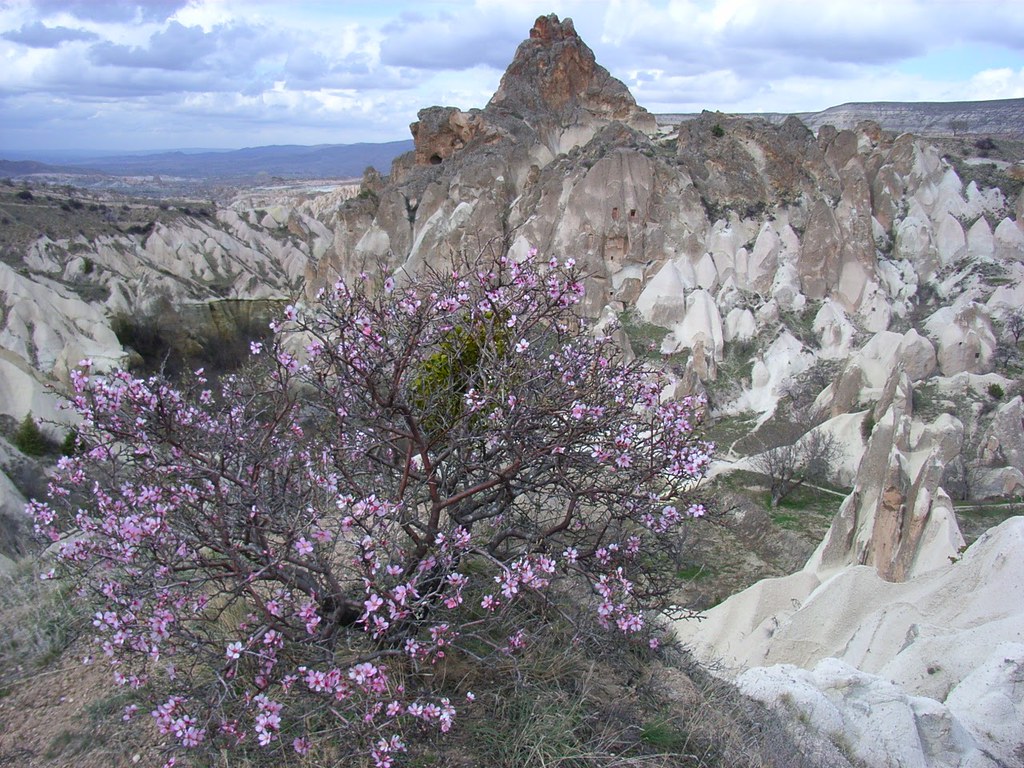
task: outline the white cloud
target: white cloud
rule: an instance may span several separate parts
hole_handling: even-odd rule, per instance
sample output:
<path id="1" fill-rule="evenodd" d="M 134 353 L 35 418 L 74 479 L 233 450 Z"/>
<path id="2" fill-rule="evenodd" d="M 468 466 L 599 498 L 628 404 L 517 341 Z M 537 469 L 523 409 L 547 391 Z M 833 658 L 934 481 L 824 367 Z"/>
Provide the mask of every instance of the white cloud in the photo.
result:
<path id="1" fill-rule="evenodd" d="M 570 17 L 600 63 L 629 85 L 640 103 L 655 111 L 811 111 L 846 101 L 986 99 L 1024 96 L 1024 3 L 1017 0 L 687 0 L 437 0 L 433 2 L 329 3 L 296 1 L 286 4 L 245 0 L 155 0 L 109 3 L 82 0 L 8 0 L 0 5 L 0 148 L 40 141 L 73 143 L 88 141 L 127 148 L 186 145 L 254 145 L 260 137 L 292 135 L 310 143 L 405 139 L 418 109 L 435 104 L 482 108 L 537 15 L 551 12 Z M 981 46 L 988 53 L 984 60 L 970 55 Z M 31 131 L 33 116 L 46 131 Z"/>
<path id="2" fill-rule="evenodd" d="M 971 78 L 965 91 L 964 99 L 980 100 L 1018 98 L 1024 98 L 1024 67 L 1016 71 L 1009 68 L 1003 68 L 987 70 L 978 73 Z"/>

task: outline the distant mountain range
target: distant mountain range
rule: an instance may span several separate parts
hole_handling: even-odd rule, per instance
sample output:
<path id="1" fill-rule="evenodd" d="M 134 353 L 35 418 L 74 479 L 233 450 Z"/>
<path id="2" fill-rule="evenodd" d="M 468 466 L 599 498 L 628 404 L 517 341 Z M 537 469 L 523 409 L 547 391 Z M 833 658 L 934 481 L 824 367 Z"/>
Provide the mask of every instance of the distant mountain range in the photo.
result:
<path id="1" fill-rule="evenodd" d="M 32 160 L 0 160 L 0 175 L 11 177 L 39 174 L 57 174 L 131 176 L 164 176 L 194 179 L 247 180 L 276 177 L 288 179 L 317 178 L 353 178 L 361 176 L 366 167 L 372 166 L 386 173 L 395 157 L 413 148 L 413 142 L 409 140 L 383 143 L 363 143 L 343 145 L 281 145 L 247 148 L 238 150 L 189 152 L 177 151 L 149 154 L 132 154 L 63 160 L 58 164 L 43 163 Z"/>

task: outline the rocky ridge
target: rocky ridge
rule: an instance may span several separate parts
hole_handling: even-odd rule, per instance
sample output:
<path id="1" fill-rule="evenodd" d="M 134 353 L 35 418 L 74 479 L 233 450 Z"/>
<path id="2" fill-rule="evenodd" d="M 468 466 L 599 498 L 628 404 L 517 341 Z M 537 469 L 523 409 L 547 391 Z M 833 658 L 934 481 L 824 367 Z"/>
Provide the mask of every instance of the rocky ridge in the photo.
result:
<path id="1" fill-rule="evenodd" d="M 875 122 L 884 130 L 898 134 L 909 133 L 922 137 L 943 138 L 964 135 L 998 137 L 1016 140 L 1024 139 L 1024 99 L 1017 98 L 982 101 L 960 102 L 859 102 L 842 104 L 816 112 L 792 114 L 813 130 L 829 125 L 841 130 L 854 129 L 861 123 L 867 121 Z M 692 114 L 658 114 L 658 124 L 674 126 L 697 116 Z M 785 113 L 744 114 L 744 118 L 759 118 L 779 125 L 791 115 Z"/>
<path id="2" fill-rule="evenodd" d="M 790 682 L 748 688 L 780 706 L 800 692 L 810 717 L 836 718 L 869 741 L 872 725 L 849 719 L 865 699 L 844 694 L 855 683 L 883 698 L 897 684 L 903 722 L 956 735 L 923 741 L 909 765 L 991 765 L 987 755 L 1013 754 L 1016 709 L 1005 712 L 993 737 L 970 725 L 970 710 L 988 706 L 967 680 L 1011 680 L 971 628 L 995 622 L 1011 644 L 1022 640 L 1016 614 L 1001 616 L 991 599 L 993 581 L 1017 578 L 999 570 L 1018 532 L 1011 524 L 959 559 L 962 540 L 953 515 L 949 469 L 959 460 L 970 478 L 965 496 L 1002 496 L 1024 491 L 1018 340 L 1007 335 L 1024 300 L 1024 197 L 1009 172 L 998 185 L 963 177 L 932 143 L 910 134 L 896 136 L 869 122 L 843 129 L 825 125 L 815 133 L 795 117 L 781 122 L 705 113 L 664 135 L 624 87 L 599 65 L 567 19 L 539 18 L 490 103 L 482 109 L 430 107 L 413 127 L 415 150 L 395 161 L 387 178 L 368 171 L 358 194 L 262 201 L 243 198 L 211 219 L 186 215 L 143 232 L 90 238 L 38 238 L 15 265 L 0 264 L 3 357 L 0 366 L 0 407 L 14 420 L 32 413 L 61 420 L 45 385 L 60 384 L 80 356 L 90 355 L 101 367 L 125 361 L 129 352 L 112 330 L 115 315 L 156 319 L 188 306 L 205 326 L 220 302 L 274 302 L 303 292 L 311 300 L 319 288 L 381 262 L 407 276 L 465 250 L 523 255 L 529 248 L 579 261 L 589 273 L 584 311 L 593 321 L 621 323 L 630 352 L 676 372 L 674 394 L 707 391 L 713 420 L 752 417 L 758 430 L 786 420 L 801 433 L 827 430 L 845 449 L 833 480 L 853 487 L 824 542 L 802 571 L 726 602 L 687 639 L 713 656 L 733 653 L 738 664 L 799 664 L 749 677 Z M 886 599 L 937 606 L 963 573 L 975 591 L 960 593 L 945 612 L 900 613 Z M 915 643 L 916 636 L 955 641 L 961 661 L 939 679 L 927 669 L 941 644 Z M 911 677 L 874 681 L 909 648 L 916 662 L 907 667 L 947 686 L 915 688 Z M 833 370 L 804 410 L 792 411 L 792 385 L 816 370 Z M 724 451 L 721 472 L 745 465 L 751 457 Z M 872 645 L 872 627 L 883 626 L 895 643 Z M 862 607 L 833 618 L 829 609 L 850 603 Z M 964 607 L 973 604 L 992 607 L 977 617 Z"/>

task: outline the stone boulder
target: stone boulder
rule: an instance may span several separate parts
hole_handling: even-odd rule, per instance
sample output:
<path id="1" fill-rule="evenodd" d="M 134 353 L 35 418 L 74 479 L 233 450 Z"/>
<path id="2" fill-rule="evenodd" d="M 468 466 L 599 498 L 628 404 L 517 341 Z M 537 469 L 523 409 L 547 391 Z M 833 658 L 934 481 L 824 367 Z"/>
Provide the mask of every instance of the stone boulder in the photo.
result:
<path id="1" fill-rule="evenodd" d="M 728 313 L 725 319 L 723 331 L 723 338 L 725 342 L 743 342 L 754 338 L 757 332 L 756 322 L 753 313 L 747 308 L 734 307 Z"/>
<path id="2" fill-rule="evenodd" d="M 1024 472 L 1014 467 L 1003 466 L 992 468 L 980 467 L 975 472 L 975 476 L 971 482 L 970 493 L 972 499 L 1004 499 L 1024 496 Z"/>
<path id="3" fill-rule="evenodd" d="M 825 300 L 816 314 L 812 326 L 812 330 L 818 337 L 822 357 L 831 359 L 844 357 L 848 355 L 855 331 L 840 303 L 829 300 Z"/>
<path id="4" fill-rule="evenodd" d="M 984 217 L 980 217 L 969 229 L 966 236 L 968 255 L 976 259 L 990 259 L 994 256 L 995 244 L 992 230 Z"/>
<path id="5" fill-rule="evenodd" d="M 1024 403 L 1020 395 L 1002 404 L 996 408 L 986 434 L 981 438 L 979 459 L 982 465 L 990 467 L 1011 467 L 1019 471 L 1024 471 Z"/>
<path id="6" fill-rule="evenodd" d="M 682 273 L 676 263 L 671 261 L 665 263 L 657 273 L 649 280 L 637 300 L 635 307 L 638 314 L 647 322 L 667 328 L 670 328 L 684 318 L 686 313 L 686 290 L 694 286 L 693 278 Z"/>
<path id="7" fill-rule="evenodd" d="M 806 296 L 801 292 L 802 280 L 799 270 L 794 264 L 781 264 L 776 272 L 771 288 L 771 295 L 777 305 L 776 309 L 792 312 L 800 312 L 806 305 Z"/>
<path id="8" fill-rule="evenodd" d="M 948 556 L 954 556 L 963 541 L 956 523 L 950 499 L 939 486 L 944 465 L 954 458 L 959 448 L 956 431 L 957 422 L 912 435 L 910 414 L 912 386 L 908 377 L 898 365 L 887 381 L 875 411 L 875 424 L 859 467 L 853 491 L 844 501 L 827 534 L 805 568 L 823 574 L 834 572 L 852 564 L 873 566 L 883 579 L 901 581 L 943 564 Z"/>
<path id="9" fill-rule="evenodd" d="M 943 307 L 931 315 L 925 323 L 925 330 L 938 346 L 937 359 L 942 375 L 949 377 L 962 372 L 983 373 L 991 370 L 993 356 L 996 346 L 996 337 L 991 321 L 984 307 L 965 296 L 966 301 L 959 301 L 952 306 Z"/>
<path id="10" fill-rule="evenodd" d="M 816 397 L 812 412 L 819 414 L 826 414 L 830 419 L 857 409 L 861 395 L 866 380 L 864 371 L 855 360 L 850 360 L 843 368 L 837 378 Z"/>
<path id="11" fill-rule="evenodd" d="M 782 331 L 760 356 L 756 357 L 752 368 L 750 389 L 744 392 L 733 406 L 739 411 L 749 410 L 761 414 L 763 418 L 774 412 L 785 384 L 813 365 L 813 357 L 794 336 L 787 331 Z"/>
<path id="12" fill-rule="evenodd" d="M 691 292 L 686 299 L 686 311 L 684 317 L 673 326 L 672 333 L 662 344 L 662 352 L 668 354 L 684 349 L 696 351 L 699 345 L 702 352 L 716 360 L 721 360 L 724 341 L 722 322 L 717 305 L 711 295 L 706 290 L 698 289 Z"/>
<path id="13" fill-rule="evenodd" d="M 840 186 L 837 174 L 827 163 L 812 133 L 796 118 L 790 118 L 777 126 L 761 119 L 730 116 L 706 111 L 695 118 L 681 123 L 678 129 L 677 156 L 679 162 L 689 175 L 703 198 L 725 209 L 737 210 L 744 218 L 760 208 L 794 200 L 805 194 L 816 194 L 822 190 L 838 199 Z"/>
<path id="14" fill-rule="evenodd" d="M 994 232 L 994 254 L 997 259 L 1009 262 L 1020 262 L 1024 253 L 1024 232 L 1008 218 L 1004 218 L 997 226 Z"/>
<path id="15" fill-rule="evenodd" d="M 937 365 L 937 360 L 934 347 L 928 339 L 920 335 L 915 329 L 911 328 L 902 337 L 897 347 L 896 358 L 913 383 L 926 379 L 935 372 Z"/>
<path id="16" fill-rule="evenodd" d="M 797 265 L 802 293 L 812 299 L 824 299 L 838 282 L 841 265 L 842 236 L 835 213 L 826 201 L 819 199 L 811 208 L 807 229 L 804 236 L 799 260 Z"/>
<path id="17" fill-rule="evenodd" d="M 736 683 L 741 692 L 778 709 L 783 716 L 799 718 L 836 743 L 844 746 L 849 756 L 867 766 L 918 766 L 930 768 L 998 768 L 1002 764 L 988 752 L 993 739 L 974 737 L 969 726 L 974 724 L 969 711 L 957 703 L 950 707 L 931 698 L 911 695 L 884 678 L 861 671 L 837 659 L 825 658 L 809 671 L 789 664 L 750 669 L 738 676 Z M 1004 728 L 1009 725 L 1005 713 L 999 711 L 996 721 Z M 1001 733 L 1000 742 L 1013 744 L 1014 738 Z"/>

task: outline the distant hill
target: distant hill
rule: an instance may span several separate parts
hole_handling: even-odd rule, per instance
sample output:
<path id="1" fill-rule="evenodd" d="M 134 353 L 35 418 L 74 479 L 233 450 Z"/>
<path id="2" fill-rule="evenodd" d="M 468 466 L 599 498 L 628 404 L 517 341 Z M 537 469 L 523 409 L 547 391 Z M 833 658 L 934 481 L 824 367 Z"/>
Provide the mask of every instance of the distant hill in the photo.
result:
<path id="1" fill-rule="evenodd" d="M 56 165 L 30 160 L 19 160 L 15 161 L 0 159 L 0 177 L 18 177 L 42 174 L 78 174 L 87 170 L 80 167 L 68 165 Z M 93 169 L 88 169 L 96 175 L 103 172 Z"/>
<path id="2" fill-rule="evenodd" d="M 102 173 L 120 176 L 148 176 L 155 175 L 196 179 L 251 180 L 263 177 L 300 178 L 345 178 L 361 176 L 368 165 L 386 173 L 395 157 L 412 149 L 414 143 L 410 140 L 384 143 L 363 143 L 344 145 L 318 145 L 314 146 L 284 145 L 257 147 L 228 151 L 183 152 L 179 151 L 141 155 L 107 156 L 67 161 L 58 166 L 28 161 L 0 161 L 0 174 L 8 176 L 63 173 Z"/>
<path id="3" fill-rule="evenodd" d="M 885 130 L 897 133 L 912 133 L 927 137 L 948 137 L 958 135 L 985 135 L 1024 140 L 1024 98 L 998 100 L 954 102 L 853 102 L 831 107 L 818 112 L 796 113 L 813 131 L 828 123 L 840 129 L 851 129 L 864 120 L 874 120 Z M 658 114 L 658 123 L 670 125 L 694 118 L 697 114 Z M 789 115 L 782 112 L 741 115 L 747 117 L 760 117 L 778 125 Z"/>

